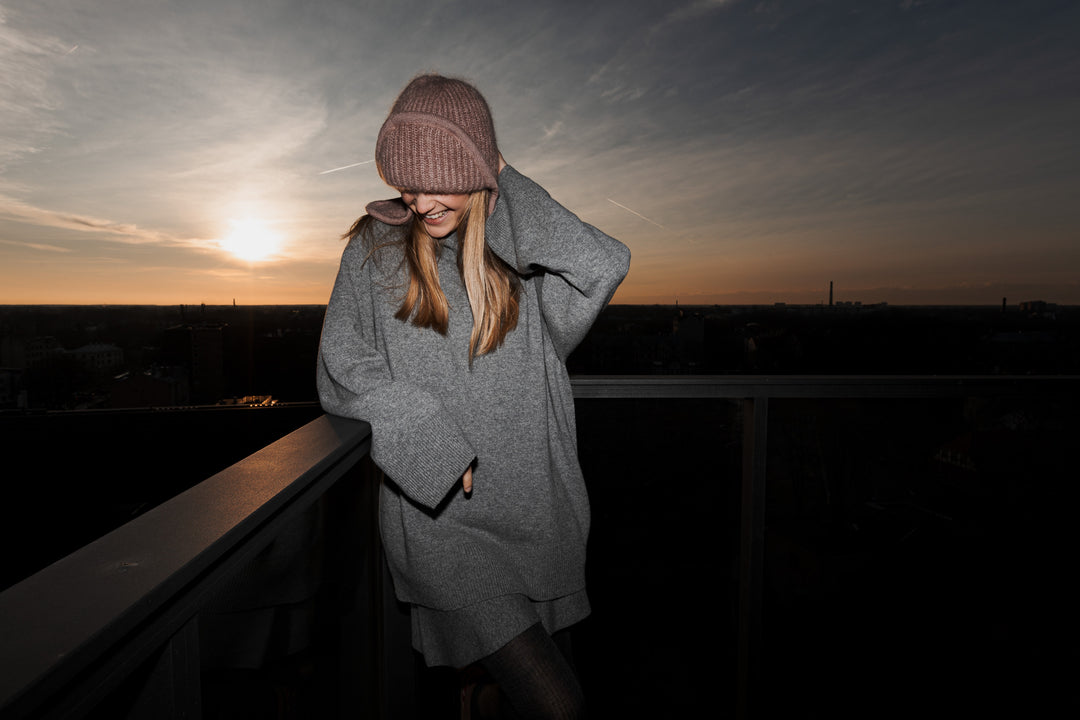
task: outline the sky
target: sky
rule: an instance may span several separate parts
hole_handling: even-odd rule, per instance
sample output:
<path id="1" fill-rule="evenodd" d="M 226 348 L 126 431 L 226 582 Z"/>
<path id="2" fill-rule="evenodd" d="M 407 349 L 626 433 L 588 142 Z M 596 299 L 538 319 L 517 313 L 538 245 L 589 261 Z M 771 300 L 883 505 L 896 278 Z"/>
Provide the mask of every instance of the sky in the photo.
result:
<path id="1" fill-rule="evenodd" d="M 436 72 L 469 80 L 487 96 L 503 157 L 582 218 L 630 246 L 633 265 L 614 303 L 754 304 L 826 302 L 831 281 L 837 302 L 994 305 L 1039 300 L 1080 306 L 1080 2 L 1029 0 L 539 0 L 534 2 L 438 0 L 0 0 L 0 304 L 325 304 L 344 245 L 340 237 L 370 200 L 392 197 L 373 165 L 375 137 L 398 92 L 417 73 Z"/>

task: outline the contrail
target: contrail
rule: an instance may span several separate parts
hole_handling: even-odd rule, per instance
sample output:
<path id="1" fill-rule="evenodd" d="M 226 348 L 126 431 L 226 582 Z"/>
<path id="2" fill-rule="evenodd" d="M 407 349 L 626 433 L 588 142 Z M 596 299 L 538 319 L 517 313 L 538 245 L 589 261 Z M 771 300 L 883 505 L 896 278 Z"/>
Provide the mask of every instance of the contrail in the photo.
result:
<path id="1" fill-rule="evenodd" d="M 607 197 L 608 201 L 617 206 L 660 228 L 667 230 L 664 226 L 641 214 L 628 207 L 617 202 Z"/>
<path id="2" fill-rule="evenodd" d="M 319 175 L 323 175 L 339 171 L 348 169 L 373 162 L 374 162 L 374 158 L 369 160 L 360 162 L 320 172 Z"/>

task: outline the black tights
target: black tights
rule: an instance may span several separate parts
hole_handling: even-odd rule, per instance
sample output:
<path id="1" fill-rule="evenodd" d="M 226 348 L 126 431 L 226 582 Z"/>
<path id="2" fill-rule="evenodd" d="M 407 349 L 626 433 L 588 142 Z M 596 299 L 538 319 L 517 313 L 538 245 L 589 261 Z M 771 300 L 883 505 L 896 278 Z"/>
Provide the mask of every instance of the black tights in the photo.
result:
<path id="1" fill-rule="evenodd" d="M 537 623 L 520 634 L 499 650 L 479 662 L 497 684 L 501 693 L 498 717 L 525 720 L 564 720 L 586 718 L 584 695 L 574 668 L 568 632 L 564 631 L 550 637 L 541 624 Z"/>

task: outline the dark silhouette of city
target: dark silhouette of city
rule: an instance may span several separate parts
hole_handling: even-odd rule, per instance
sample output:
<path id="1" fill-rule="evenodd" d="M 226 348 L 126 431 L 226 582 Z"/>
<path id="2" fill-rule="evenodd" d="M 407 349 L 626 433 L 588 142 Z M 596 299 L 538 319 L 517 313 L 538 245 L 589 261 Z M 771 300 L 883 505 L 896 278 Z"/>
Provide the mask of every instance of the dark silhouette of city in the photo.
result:
<path id="1" fill-rule="evenodd" d="M 966 709 L 1021 708 L 1030 689 L 1069 681 L 1050 660 L 1020 662 L 1043 655 L 1075 595 L 1066 589 L 1075 475 L 1073 397 L 888 400 L 801 399 L 771 402 L 765 598 L 767 674 L 787 690 L 769 701 L 776 714 L 796 717 L 800 708 L 831 716 L 855 716 L 865 697 L 889 697 L 892 711 L 866 710 L 871 716 L 911 716 L 937 691 L 953 711 L 966 693 Z M 4 445 L 5 545 L 4 588 L 320 415 L 313 376 L 324 306 L 188 306 L 0 307 L 0 430 Z M 739 497 L 741 409 L 736 401 L 636 399 L 577 402 L 580 453 L 594 509 L 589 572 L 595 615 L 581 630 L 582 675 L 594 694 L 617 694 L 625 711 L 696 713 L 709 706 L 686 688 L 715 688 L 716 695 L 730 694 Z M 902 307 L 849 303 L 801 306 L 609 306 L 567 364 L 575 375 L 1080 375 L 1080 309 L 1035 301 L 982 307 Z M 710 661 L 693 661 L 687 652 L 713 647 Z M 920 667 L 920 686 L 911 685 L 913 663 Z M 987 681 L 999 688 L 999 696 L 984 693 Z M 619 629 L 637 627 L 629 639 Z"/>
<path id="2" fill-rule="evenodd" d="M 1080 309 L 1035 300 L 1011 306 L 937 307 L 842 304 L 801 306 L 608 306 L 567 364 L 572 374 L 1062 374 L 1080 372 Z M 0 306 L 0 410 L 65 410 L 316 401 L 314 369 L 324 306 Z"/>

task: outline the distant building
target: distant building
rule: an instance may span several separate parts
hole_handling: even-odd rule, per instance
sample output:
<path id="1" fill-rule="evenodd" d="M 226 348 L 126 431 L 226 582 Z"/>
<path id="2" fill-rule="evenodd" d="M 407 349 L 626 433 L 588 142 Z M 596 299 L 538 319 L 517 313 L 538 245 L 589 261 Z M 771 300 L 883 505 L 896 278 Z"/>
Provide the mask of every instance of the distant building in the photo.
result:
<path id="1" fill-rule="evenodd" d="M 64 353 L 64 348 L 56 338 L 51 336 L 40 336 L 27 339 L 23 344 L 23 356 L 26 367 L 31 367 L 43 363 Z"/>
<path id="2" fill-rule="evenodd" d="M 116 345 L 100 343 L 95 343 L 82 346 L 69 352 L 85 369 L 95 374 L 112 372 L 122 368 L 124 361 L 124 354 L 122 349 Z"/>
<path id="3" fill-rule="evenodd" d="M 182 365 L 189 372 L 191 401 L 198 404 L 212 404 L 218 402 L 224 394 L 224 331 L 229 326 L 225 323 L 204 322 L 178 325 L 164 331 L 163 352 L 168 363 Z"/>
<path id="4" fill-rule="evenodd" d="M 3 335 L 0 339 L 0 366 L 7 368 L 26 368 L 25 347 L 25 341 L 21 338 L 12 337 L 8 335 Z"/>
<path id="5" fill-rule="evenodd" d="M 22 380 L 24 371 L 20 368 L 1 367 L 0 372 L 0 408 L 9 409 L 25 408 L 27 403 L 27 395 L 22 386 Z"/>
<path id="6" fill-rule="evenodd" d="M 1020 308 L 1023 313 L 1036 317 L 1055 318 L 1058 308 L 1057 304 L 1040 301 L 1029 301 L 1020 303 Z"/>
<path id="7" fill-rule="evenodd" d="M 110 407 L 117 408 L 175 407 L 189 405 L 189 390 L 186 371 L 183 367 L 156 367 L 144 372 L 134 373 L 124 373 L 116 378 L 110 390 Z"/>

